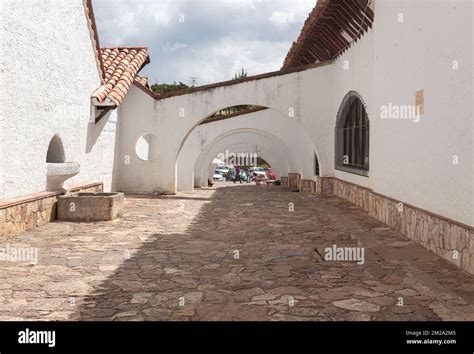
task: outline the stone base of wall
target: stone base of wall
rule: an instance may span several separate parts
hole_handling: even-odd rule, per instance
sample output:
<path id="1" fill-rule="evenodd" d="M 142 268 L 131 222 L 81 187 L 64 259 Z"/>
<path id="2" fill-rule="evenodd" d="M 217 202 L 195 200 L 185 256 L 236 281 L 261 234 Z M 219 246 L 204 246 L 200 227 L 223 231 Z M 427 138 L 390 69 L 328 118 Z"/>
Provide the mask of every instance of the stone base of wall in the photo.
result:
<path id="1" fill-rule="evenodd" d="M 319 194 L 332 194 L 333 192 L 333 187 L 332 178 L 324 177 L 317 177 L 316 182 L 316 193 Z"/>
<path id="2" fill-rule="evenodd" d="M 7 240 L 28 230 L 36 228 L 56 219 L 57 213 L 57 196 L 63 193 L 55 192 L 43 192 L 10 200 L 0 202 L 0 241 Z M 72 192 L 103 192 L 103 185 L 101 182 L 75 187 L 68 190 Z"/>
<path id="3" fill-rule="evenodd" d="M 290 172 L 289 177 L 281 177 L 283 187 L 284 186 L 289 187 L 297 189 L 301 192 L 307 193 L 326 194 L 333 194 L 333 185 L 331 177 L 317 177 L 316 180 L 300 179 L 302 177 L 298 174 L 291 174 Z M 298 183 L 297 187 L 294 183 Z"/>
<path id="4" fill-rule="evenodd" d="M 300 184 L 301 176 L 299 173 L 289 173 L 288 176 L 288 186 L 291 188 L 298 189 L 300 188 Z"/>
<path id="5" fill-rule="evenodd" d="M 347 200 L 365 210 L 372 217 L 390 226 L 431 251 L 468 272 L 474 275 L 474 228 L 443 217 L 380 194 L 376 193 L 369 189 L 334 178 L 323 178 L 332 184 L 333 193 L 337 196 Z"/>
<path id="6" fill-rule="evenodd" d="M 316 193 L 316 185 L 317 185 L 316 181 L 303 179 L 300 182 L 300 184 L 299 191 L 305 193 Z"/>

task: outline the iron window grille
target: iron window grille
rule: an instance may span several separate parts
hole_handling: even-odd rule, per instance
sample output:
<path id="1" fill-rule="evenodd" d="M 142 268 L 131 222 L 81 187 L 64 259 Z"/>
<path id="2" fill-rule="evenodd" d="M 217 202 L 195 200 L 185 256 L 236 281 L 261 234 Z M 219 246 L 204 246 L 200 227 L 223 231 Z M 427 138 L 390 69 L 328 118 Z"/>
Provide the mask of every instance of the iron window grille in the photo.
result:
<path id="1" fill-rule="evenodd" d="M 342 171 L 367 176 L 369 168 L 369 121 L 365 106 L 359 94 L 351 90 L 344 98 L 341 104 L 338 114 L 335 131 L 335 168 Z"/>

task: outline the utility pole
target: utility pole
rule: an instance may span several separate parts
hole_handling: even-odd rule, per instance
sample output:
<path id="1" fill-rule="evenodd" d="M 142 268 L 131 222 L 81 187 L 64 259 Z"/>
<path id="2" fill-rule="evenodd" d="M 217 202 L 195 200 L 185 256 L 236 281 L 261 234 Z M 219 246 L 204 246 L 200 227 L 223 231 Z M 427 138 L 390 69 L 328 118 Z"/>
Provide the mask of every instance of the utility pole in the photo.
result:
<path id="1" fill-rule="evenodd" d="M 194 87 L 197 82 L 198 77 L 192 76 L 191 78 L 190 76 L 191 82 L 191 87 Z"/>

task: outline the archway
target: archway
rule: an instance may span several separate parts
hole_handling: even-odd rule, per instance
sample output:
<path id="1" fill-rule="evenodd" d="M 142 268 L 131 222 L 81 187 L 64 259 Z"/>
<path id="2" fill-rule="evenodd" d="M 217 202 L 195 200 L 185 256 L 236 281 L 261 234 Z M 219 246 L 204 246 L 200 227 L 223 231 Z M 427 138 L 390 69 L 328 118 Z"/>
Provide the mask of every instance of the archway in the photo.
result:
<path id="1" fill-rule="evenodd" d="M 183 191 L 189 191 L 193 189 L 192 176 L 193 171 L 190 167 L 204 151 L 222 138 L 238 132 L 248 132 L 253 131 L 266 136 L 272 136 L 281 146 L 285 146 L 292 154 L 294 161 L 298 161 L 288 170 L 282 173 L 284 175 L 289 172 L 296 172 L 300 173 L 307 178 L 312 178 L 314 171 L 314 152 L 317 150 L 312 141 L 305 133 L 303 129 L 290 118 L 277 113 L 270 109 L 251 113 L 232 118 L 199 126 L 194 129 L 189 135 L 179 154 L 177 164 L 177 176 L 178 190 Z M 325 166 L 321 166 L 321 170 L 325 171 Z"/>
<path id="2" fill-rule="evenodd" d="M 199 186 L 203 185 L 207 179 L 207 169 L 213 158 L 230 147 L 234 147 L 237 151 L 254 150 L 253 146 L 257 146 L 257 155 L 265 158 L 275 169 L 278 175 L 287 175 L 287 173 L 292 171 L 300 173 L 301 169 L 301 165 L 298 158 L 279 140 L 265 132 L 252 130 L 238 130 L 225 134 L 214 141 L 200 154 L 195 163 L 194 172 L 194 185 Z"/>
<path id="3" fill-rule="evenodd" d="M 260 115 L 267 111 L 272 112 L 277 121 L 287 121 L 287 126 L 293 126 L 296 133 L 290 134 L 288 129 L 280 129 L 292 136 L 292 142 L 286 144 L 293 150 L 300 141 L 310 141 L 305 150 L 298 151 L 304 169 L 308 169 L 307 179 L 313 176 L 314 157 L 313 152 L 316 148 L 320 166 L 321 174 L 326 176 L 334 173 L 334 121 L 331 117 L 335 114 L 332 100 L 333 90 L 326 85 L 333 75 L 330 65 L 320 68 L 244 82 L 232 83 L 224 83 L 194 92 L 190 92 L 156 100 L 143 94 L 138 90 L 131 90 L 127 101 L 122 110 L 126 117 L 123 121 L 121 140 L 121 154 L 125 156 L 134 155 L 133 149 L 136 137 L 146 131 L 157 135 L 156 160 L 146 164 L 138 159 L 132 159 L 129 165 L 122 164 L 120 177 L 122 190 L 129 191 L 176 193 L 178 182 L 178 160 L 189 139 L 194 135 L 201 122 L 226 107 L 241 105 L 249 105 L 267 107 L 265 111 L 257 112 L 249 115 Z M 211 125 L 241 120 L 240 116 L 218 122 L 208 123 Z M 241 125 L 237 128 L 253 128 L 254 124 L 249 125 Z M 271 129 L 272 123 L 262 130 Z M 196 146 L 201 150 L 201 145 L 198 141 Z M 311 87 L 311 93 L 304 88 Z M 134 109 L 139 105 L 139 113 Z"/>
<path id="4" fill-rule="evenodd" d="M 258 147 L 257 152 L 258 156 L 258 160 L 265 160 L 276 173 L 279 177 L 281 173 L 287 173 L 288 169 L 288 162 L 280 157 L 282 156 L 277 156 L 273 150 L 266 148 Z M 214 159 L 215 158 L 211 157 L 213 153 L 210 152 L 203 160 L 201 165 L 195 169 L 198 171 L 194 173 L 195 181 L 195 187 L 201 187 L 206 185 L 207 179 L 212 179 L 213 169 L 214 168 L 210 168 Z M 237 144 L 226 147 L 232 151 L 239 151 L 243 152 L 248 150 L 245 149 L 246 144 Z"/>

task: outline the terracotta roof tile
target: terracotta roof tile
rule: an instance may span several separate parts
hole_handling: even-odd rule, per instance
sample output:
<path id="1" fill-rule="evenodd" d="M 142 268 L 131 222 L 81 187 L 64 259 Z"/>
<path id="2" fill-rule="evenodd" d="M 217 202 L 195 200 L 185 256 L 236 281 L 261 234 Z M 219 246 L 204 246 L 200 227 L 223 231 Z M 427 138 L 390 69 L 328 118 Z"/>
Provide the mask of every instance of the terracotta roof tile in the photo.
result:
<path id="1" fill-rule="evenodd" d="M 150 62 L 147 48 L 143 47 L 116 47 L 112 48 L 101 48 L 101 57 L 104 67 L 104 84 L 95 91 L 91 96 L 101 103 L 108 100 L 118 107 L 122 102 L 131 85 L 137 78 L 137 73 L 141 70 L 143 66 Z"/>
<path id="2" fill-rule="evenodd" d="M 135 82 L 136 82 L 148 88 L 149 88 L 148 82 L 148 78 L 146 77 L 136 76 L 135 78 Z"/>

